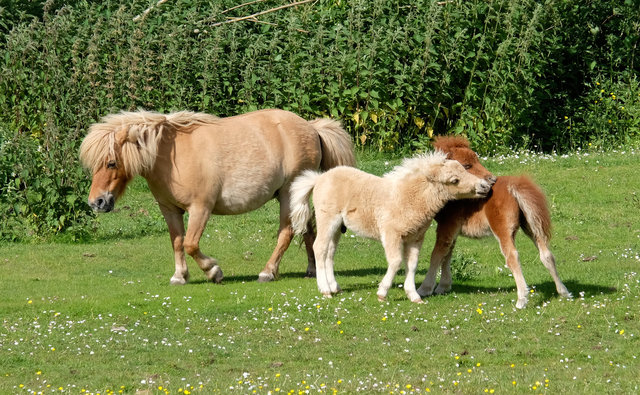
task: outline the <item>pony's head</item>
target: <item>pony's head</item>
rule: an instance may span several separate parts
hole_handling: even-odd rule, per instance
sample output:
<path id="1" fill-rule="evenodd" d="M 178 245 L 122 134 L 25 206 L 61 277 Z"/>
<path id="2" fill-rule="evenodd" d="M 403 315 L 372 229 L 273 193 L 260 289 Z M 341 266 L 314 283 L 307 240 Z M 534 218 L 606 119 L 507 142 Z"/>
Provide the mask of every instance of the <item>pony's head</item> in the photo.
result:
<path id="1" fill-rule="evenodd" d="M 441 183 L 448 194 L 456 199 L 481 198 L 487 197 L 491 189 L 492 184 L 483 178 L 478 177 L 467 170 L 462 164 L 455 160 L 446 159 L 441 167 L 434 172 L 433 177 L 434 181 Z"/>
<path id="2" fill-rule="evenodd" d="M 155 113 L 139 111 L 140 112 L 124 112 L 104 117 L 101 122 L 92 125 L 80 148 L 80 158 L 83 165 L 91 171 L 93 176 L 88 201 L 89 205 L 97 212 L 109 212 L 114 208 L 115 202 L 124 192 L 129 181 L 134 177 L 150 169 L 155 162 L 159 141 L 162 136 L 163 127 L 166 119 L 165 115 Z"/>
<path id="3" fill-rule="evenodd" d="M 470 145 L 467 139 L 463 137 L 453 136 L 437 136 L 433 142 L 434 149 L 439 150 L 447 154 L 447 158 L 458 161 L 467 171 L 476 176 L 484 179 L 492 185 L 496 182 L 496 177 L 479 162 L 478 156 L 470 147 Z"/>

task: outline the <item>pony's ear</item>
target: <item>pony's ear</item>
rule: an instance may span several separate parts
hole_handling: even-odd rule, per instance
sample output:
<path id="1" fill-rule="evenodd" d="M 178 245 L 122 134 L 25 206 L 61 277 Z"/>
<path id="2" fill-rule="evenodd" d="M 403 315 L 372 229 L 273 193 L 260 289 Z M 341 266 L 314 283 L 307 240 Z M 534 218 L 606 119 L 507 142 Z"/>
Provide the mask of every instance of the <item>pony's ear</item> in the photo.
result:
<path id="1" fill-rule="evenodd" d="M 118 144 L 122 145 L 126 142 L 128 142 L 136 144 L 141 134 L 145 131 L 140 129 L 137 125 L 132 125 L 127 127 L 123 127 L 121 130 L 116 133 L 115 137 Z"/>
<path id="2" fill-rule="evenodd" d="M 120 131 L 116 132 L 115 137 L 115 139 L 118 145 L 122 146 L 128 139 L 129 135 L 129 131 L 127 127 L 123 127 Z"/>

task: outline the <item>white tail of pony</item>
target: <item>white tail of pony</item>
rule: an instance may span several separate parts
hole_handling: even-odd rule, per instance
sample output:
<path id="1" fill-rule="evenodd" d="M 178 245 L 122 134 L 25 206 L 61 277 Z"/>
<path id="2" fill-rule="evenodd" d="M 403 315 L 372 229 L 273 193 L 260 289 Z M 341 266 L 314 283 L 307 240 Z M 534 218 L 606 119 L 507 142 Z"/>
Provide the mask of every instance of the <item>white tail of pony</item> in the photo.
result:
<path id="1" fill-rule="evenodd" d="M 291 212 L 290 216 L 294 233 L 297 234 L 304 234 L 307 230 L 307 223 L 311 218 L 313 213 L 310 206 L 310 196 L 318 177 L 322 174 L 318 172 L 310 170 L 306 170 L 293 181 L 290 190 L 290 206 Z"/>
<path id="2" fill-rule="evenodd" d="M 353 150 L 353 144 L 350 137 L 343 128 L 340 122 L 332 119 L 324 118 L 320 118 L 307 122 L 317 131 L 322 143 L 322 150 L 321 169 L 325 171 L 338 166 L 355 166 L 355 156 Z"/>

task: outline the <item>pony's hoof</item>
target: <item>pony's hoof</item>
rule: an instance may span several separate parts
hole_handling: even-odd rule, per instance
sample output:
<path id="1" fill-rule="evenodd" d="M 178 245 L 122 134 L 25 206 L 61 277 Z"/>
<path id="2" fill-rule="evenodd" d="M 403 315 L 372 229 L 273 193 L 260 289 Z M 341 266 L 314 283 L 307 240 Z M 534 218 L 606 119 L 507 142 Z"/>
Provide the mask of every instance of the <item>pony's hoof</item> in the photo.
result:
<path id="1" fill-rule="evenodd" d="M 262 272 L 259 274 L 258 281 L 262 283 L 269 282 L 275 280 L 275 276 L 273 274 L 269 273 Z"/>
<path id="2" fill-rule="evenodd" d="M 447 293 L 452 289 L 449 287 L 442 287 L 444 288 L 437 287 L 434 292 L 434 294 L 438 295 L 442 295 Z"/>
<path id="3" fill-rule="evenodd" d="M 216 265 L 207 271 L 206 274 L 207 278 L 211 281 L 218 284 L 222 281 L 223 277 L 223 273 L 219 266 Z"/>
<path id="4" fill-rule="evenodd" d="M 323 292 L 322 294 L 324 298 L 328 298 L 329 299 L 333 297 L 331 296 L 333 296 L 331 292 Z"/>
<path id="5" fill-rule="evenodd" d="M 188 281 L 184 278 L 173 276 L 170 280 L 170 285 L 185 285 L 187 282 Z"/>
<path id="6" fill-rule="evenodd" d="M 419 288 L 417 291 L 418 295 L 422 298 L 430 296 L 433 294 L 433 288 L 429 289 L 431 290 L 426 290 Z"/>
<path id="7" fill-rule="evenodd" d="M 383 302 L 387 301 L 386 300 L 386 296 L 378 295 L 377 298 L 378 296 L 378 301 Z"/>
<path id="8" fill-rule="evenodd" d="M 307 271 L 305 274 L 305 278 L 316 278 L 316 274 L 315 272 Z"/>
<path id="9" fill-rule="evenodd" d="M 416 299 L 411 300 L 411 302 L 418 304 L 424 304 L 425 302 L 420 298 Z"/>

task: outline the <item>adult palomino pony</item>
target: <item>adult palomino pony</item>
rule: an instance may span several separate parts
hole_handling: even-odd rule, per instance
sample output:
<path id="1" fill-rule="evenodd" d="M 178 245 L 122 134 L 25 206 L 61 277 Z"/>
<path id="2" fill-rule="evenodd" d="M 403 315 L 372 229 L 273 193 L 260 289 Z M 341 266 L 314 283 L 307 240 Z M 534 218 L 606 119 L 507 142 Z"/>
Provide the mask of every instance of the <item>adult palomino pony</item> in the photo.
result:
<path id="1" fill-rule="evenodd" d="M 93 126 L 81 145 L 80 156 L 82 163 L 94 173 L 88 201 L 96 211 L 107 212 L 113 209 L 116 199 L 123 193 L 128 182 L 138 174 L 146 179 L 167 223 L 174 251 L 175 271 L 170 284 L 185 284 L 189 276 L 184 251 L 192 256 L 209 280 L 220 282 L 223 276 L 217 261 L 203 254 L 199 247 L 199 241 L 211 214 L 227 215 L 244 213 L 259 208 L 272 198 L 278 199 L 280 204 L 280 223 L 275 250 L 259 276 L 259 281 L 270 281 L 277 276 L 279 263 L 293 236 L 289 215 L 289 186 L 294 177 L 306 169 L 328 169 L 340 165 L 352 166 L 355 162 L 351 140 L 338 122 L 328 119 L 307 121 L 292 113 L 280 110 L 263 110 L 227 118 L 218 118 L 210 115 L 185 111 L 166 114 L 145 111 L 127 112 L 107 116 Z M 305 238 L 309 263 L 308 274 L 313 276 L 315 269 L 312 246 L 314 235 L 310 223 L 310 230 Z M 183 215 L 185 211 L 189 213 L 188 227 L 185 235 Z"/>
<path id="2" fill-rule="evenodd" d="M 479 238 L 494 235 L 498 240 L 503 255 L 516 283 L 517 291 L 516 308 L 524 308 L 527 302 L 528 290 L 522 271 L 517 250 L 515 246 L 515 236 L 520 227 L 538 248 L 541 261 L 551 274 L 559 294 L 565 297 L 572 297 L 558 276 L 555 259 L 549 248 L 551 235 L 551 219 L 545 196 L 541 189 L 526 176 L 503 176 L 496 178 L 480 163 L 476 154 L 471 149 L 467 140 L 460 137 L 437 137 L 434 143 L 434 147 L 446 153 L 448 158 L 459 161 L 470 173 L 483 178 L 493 183 L 492 191 L 486 199 L 462 200 L 448 203 L 435 217 L 438 224 L 436 232 L 436 241 L 431 257 L 430 266 L 426 276 L 418 291 L 421 296 L 433 294 L 437 272 L 441 267 L 441 280 L 434 292 L 440 294 L 450 291 L 452 282 L 450 261 L 457 237 L 461 235 L 472 238 Z"/>
<path id="3" fill-rule="evenodd" d="M 381 301 L 385 299 L 394 277 L 404 259 L 406 259 L 407 271 L 404 288 L 409 300 L 419 303 L 423 302 L 415 288 L 415 272 L 424 235 L 436 213 L 451 199 L 485 197 L 490 189 L 489 183 L 467 172 L 458 161 L 446 160 L 446 155 L 438 151 L 406 160 L 399 166 L 381 178 L 350 167 L 337 167 L 323 174 L 307 170 L 293 182 L 291 189 L 291 212 L 293 228 L 296 233 L 304 233 L 312 215 L 309 200 L 312 191 L 313 196 L 317 230 L 317 237 L 313 247 L 316 259 L 316 273 L 318 288 L 326 298 L 341 290 L 334 277 L 333 259 L 340 236 L 340 230 L 344 225 L 358 235 L 382 241 L 388 263 L 388 269 L 376 293 Z"/>

